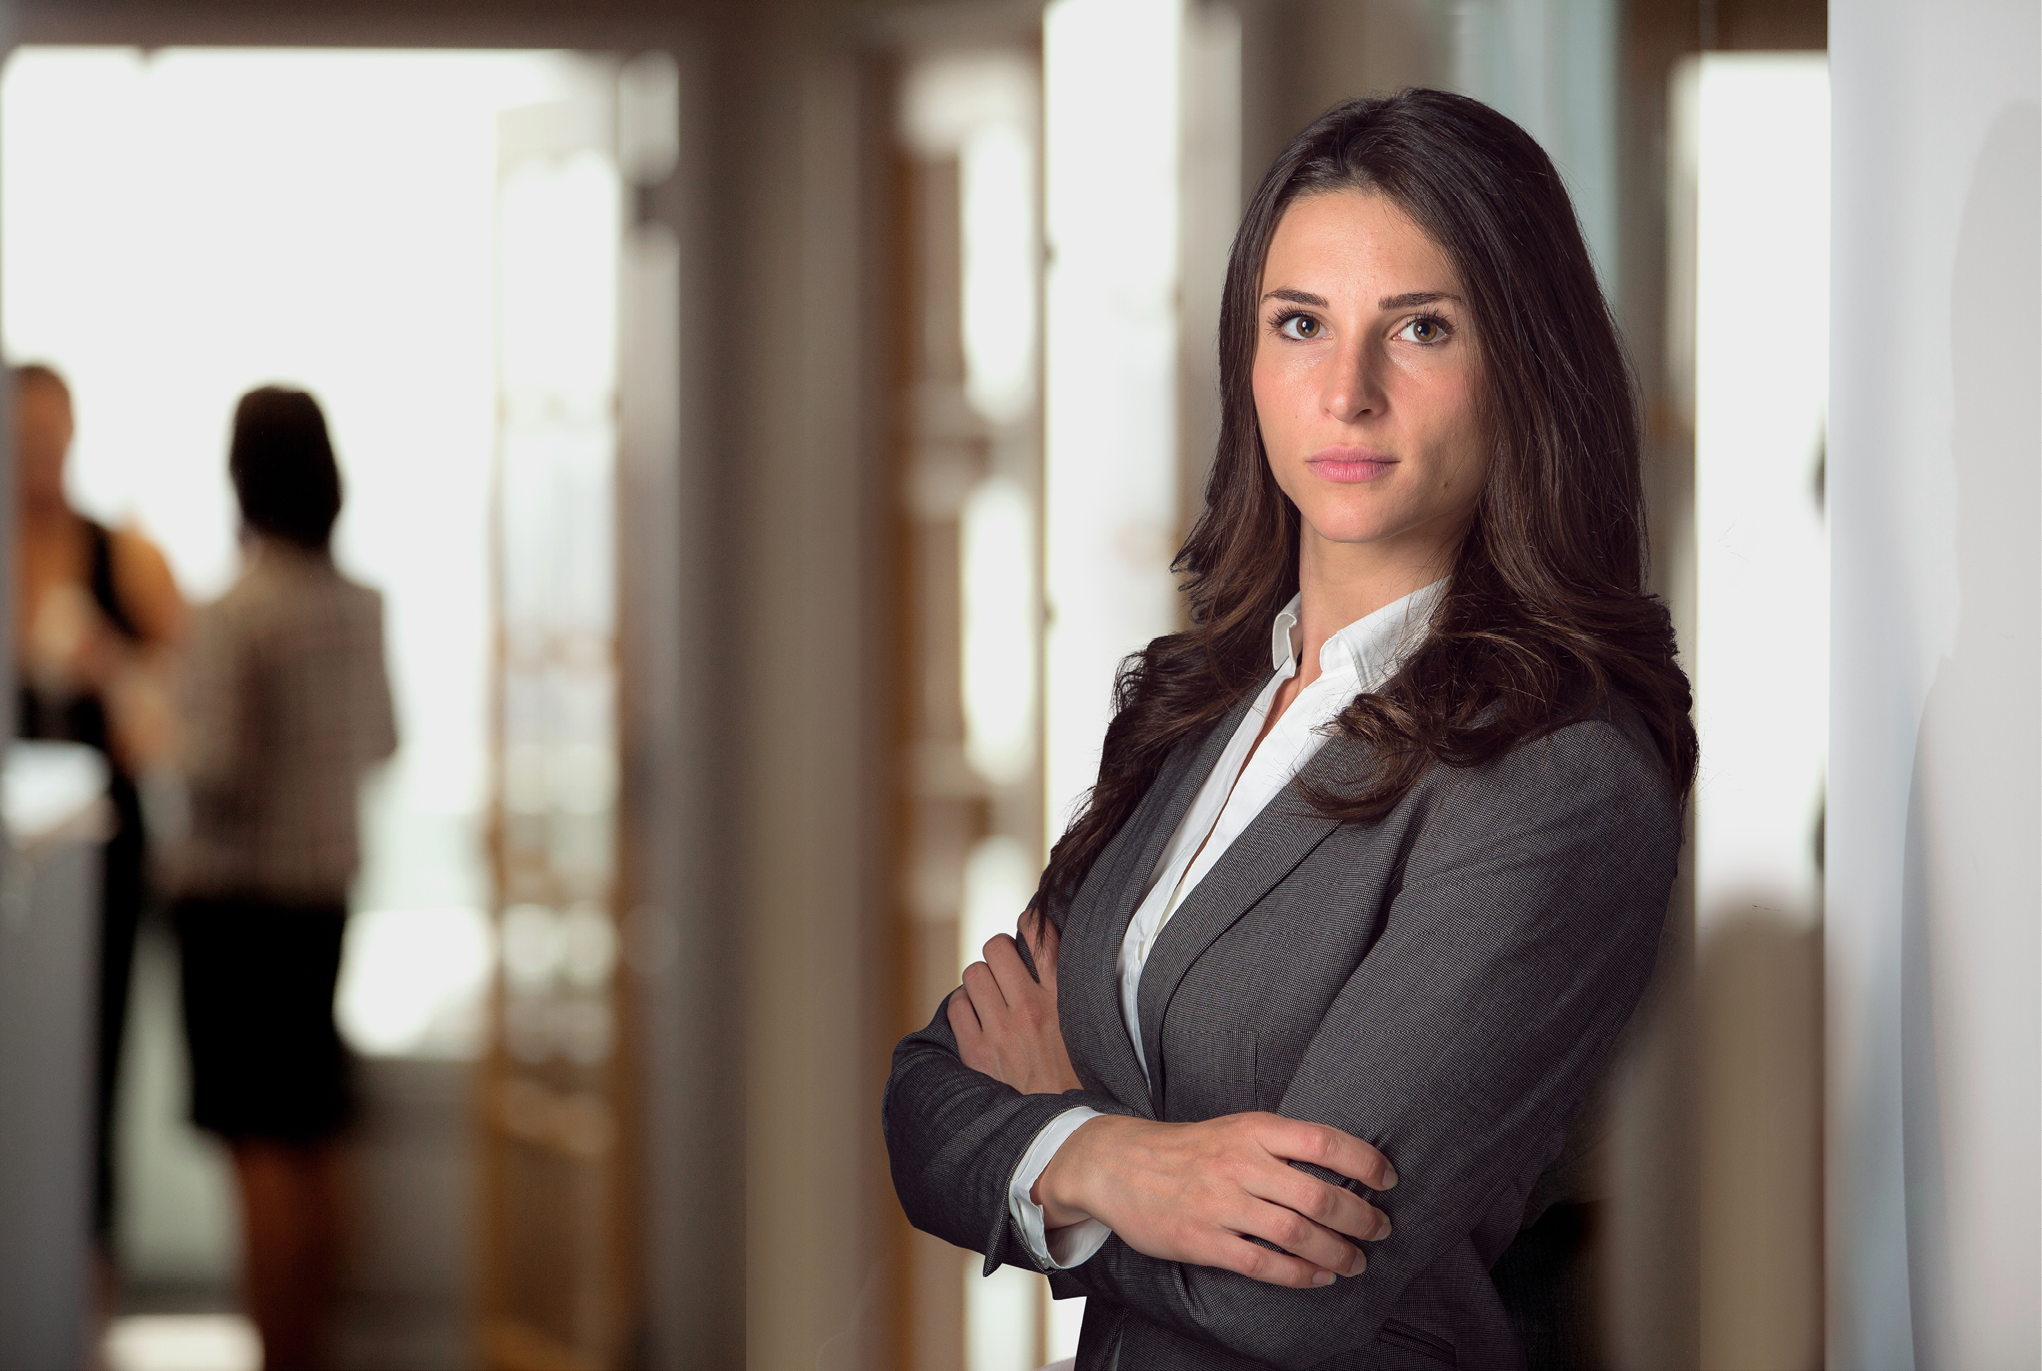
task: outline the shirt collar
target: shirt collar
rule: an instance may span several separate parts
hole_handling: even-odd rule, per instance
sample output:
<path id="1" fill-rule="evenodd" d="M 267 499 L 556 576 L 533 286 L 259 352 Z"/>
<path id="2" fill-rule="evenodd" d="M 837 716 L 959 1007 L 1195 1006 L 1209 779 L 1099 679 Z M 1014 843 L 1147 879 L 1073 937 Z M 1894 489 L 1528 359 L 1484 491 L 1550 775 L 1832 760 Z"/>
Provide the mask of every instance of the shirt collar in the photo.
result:
<path id="1" fill-rule="evenodd" d="M 1390 677 L 1403 657 L 1423 640 L 1438 602 L 1449 582 L 1442 578 L 1340 629 L 1321 647 L 1320 664 L 1321 673 L 1351 675 L 1363 682 L 1363 689 L 1372 689 Z M 1277 615 L 1272 627 L 1272 665 L 1281 678 L 1288 679 L 1295 671 L 1302 640 L 1298 614 L 1301 596 L 1295 596 Z"/>

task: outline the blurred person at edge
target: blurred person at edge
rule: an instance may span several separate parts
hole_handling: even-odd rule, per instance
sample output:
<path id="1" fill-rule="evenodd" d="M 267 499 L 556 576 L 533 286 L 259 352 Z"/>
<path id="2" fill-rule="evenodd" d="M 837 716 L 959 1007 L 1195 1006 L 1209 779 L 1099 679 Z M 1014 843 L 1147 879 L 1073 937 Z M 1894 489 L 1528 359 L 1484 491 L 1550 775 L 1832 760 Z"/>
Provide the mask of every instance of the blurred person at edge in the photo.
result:
<path id="1" fill-rule="evenodd" d="M 1123 666 L 1095 789 L 1056 847 L 1016 938 L 996 936 L 926 1027 L 900 1043 L 884 1103 L 896 1191 L 914 1224 L 988 1258 L 1048 1272 L 1056 1294 L 1087 1296 L 1077 1366 L 1126 1370 L 1607 1366 L 1594 1340 L 1595 1129 L 1571 1127 L 1653 971 L 1697 750 L 1668 611 L 1646 592 L 1640 425 L 1630 370 L 1561 179 L 1535 140 L 1501 114 L 1461 95 L 1418 90 L 1336 106 L 1293 140 L 1264 178 L 1231 248 L 1220 331 L 1223 426 L 1202 514 L 1180 554 L 1191 627 L 1154 641 Z"/>
<path id="2" fill-rule="evenodd" d="M 242 516 L 244 567 L 233 587 L 194 617 L 187 660 L 183 770 L 190 797 L 190 832 L 179 858 L 174 916 L 181 946 L 183 1006 L 192 1073 L 191 1119 L 226 1140 L 234 1161 L 243 1217 L 246 1302 L 263 1340 L 268 1371 L 318 1367 L 338 1255 L 342 1202 L 335 1138 L 350 1117 L 349 1062 L 332 1016 L 349 887 L 358 865 L 357 798 L 365 774 L 394 751 L 397 739 L 384 660 L 382 597 L 342 576 L 330 556 L 330 534 L 343 502 L 341 480 L 322 410 L 305 392 L 265 386 L 242 397 L 235 414 L 229 468 Z"/>
<path id="3" fill-rule="evenodd" d="M 39 362 L 15 370 L 14 427 L 17 470 L 16 631 L 19 737 L 81 742 L 106 754 L 113 825 L 104 851 L 95 1081 L 93 1222 L 104 1271 L 111 1276 L 111 1243 L 115 1206 L 111 1144 L 112 1118 L 137 926 L 146 895 L 147 828 L 139 779 L 160 774 L 175 741 L 167 680 L 171 660 L 185 630 L 186 609 L 166 561 L 154 544 L 132 529 L 113 530 L 76 511 L 67 500 L 63 479 L 75 427 L 70 387 L 56 370 Z"/>

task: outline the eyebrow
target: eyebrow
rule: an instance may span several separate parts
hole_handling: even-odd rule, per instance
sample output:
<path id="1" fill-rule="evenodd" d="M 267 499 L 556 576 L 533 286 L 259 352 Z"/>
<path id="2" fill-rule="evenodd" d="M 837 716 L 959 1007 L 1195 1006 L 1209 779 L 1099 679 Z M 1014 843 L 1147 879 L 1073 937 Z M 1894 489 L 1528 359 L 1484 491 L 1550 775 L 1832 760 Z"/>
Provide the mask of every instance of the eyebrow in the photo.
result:
<path id="1" fill-rule="evenodd" d="M 1378 308 L 1382 310 L 1409 308 L 1444 301 L 1459 301 L 1459 297 L 1449 292 L 1433 291 L 1419 291 L 1383 297 L 1378 301 Z M 1330 308 L 1329 302 L 1319 295 L 1287 288 L 1279 288 L 1266 293 L 1263 299 L 1274 299 L 1321 308 Z"/>
<path id="2" fill-rule="evenodd" d="M 1265 293 L 1264 299 L 1275 299 L 1322 308 L 1330 308 L 1330 304 L 1325 298 L 1318 295 L 1286 288 L 1279 288 Z"/>
<path id="3" fill-rule="evenodd" d="M 1433 291 L 1419 291 L 1383 297 L 1378 302 L 1379 309 L 1391 310 L 1415 307 L 1445 301 L 1459 302 L 1459 297 L 1449 292 Z"/>

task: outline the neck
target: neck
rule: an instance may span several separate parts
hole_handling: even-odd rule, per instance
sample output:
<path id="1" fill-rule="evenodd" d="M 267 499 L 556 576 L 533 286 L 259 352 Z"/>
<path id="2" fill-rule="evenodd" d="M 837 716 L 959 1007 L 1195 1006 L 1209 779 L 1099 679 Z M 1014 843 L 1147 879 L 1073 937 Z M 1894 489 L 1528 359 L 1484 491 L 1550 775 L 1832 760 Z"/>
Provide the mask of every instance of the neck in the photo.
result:
<path id="1" fill-rule="evenodd" d="M 1408 538 L 1358 543 L 1337 542 L 1319 537 L 1308 524 L 1300 529 L 1300 596 L 1299 619 L 1302 655 L 1298 680 L 1301 688 L 1318 677 L 1320 651 L 1333 634 L 1449 574 L 1460 531 L 1450 538 Z"/>
<path id="2" fill-rule="evenodd" d="M 242 536 L 243 558 L 252 565 L 265 557 L 281 560 L 325 560 L 330 554 L 329 548 L 311 548 L 288 539 L 246 530 Z"/>

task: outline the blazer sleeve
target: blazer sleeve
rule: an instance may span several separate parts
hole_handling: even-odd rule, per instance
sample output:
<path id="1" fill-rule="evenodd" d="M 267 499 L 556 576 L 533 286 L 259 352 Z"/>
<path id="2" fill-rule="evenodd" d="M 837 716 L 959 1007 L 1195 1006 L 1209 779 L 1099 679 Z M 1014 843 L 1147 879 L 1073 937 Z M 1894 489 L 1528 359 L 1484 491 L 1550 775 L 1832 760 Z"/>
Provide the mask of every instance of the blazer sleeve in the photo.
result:
<path id="1" fill-rule="evenodd" d="M 1500 1203 L 1522 1204 L 1522 1189 L 1548 1158 L 1645 987 L 1653 965 L 1678 854 L 1680 818 L 1661 772 L 1614 724 L 1598 717 L 1523 747 L 1481 771 L 1435 774 L 1426 814 L 1377 938 L 1317 1028 L 1284 1096 L 1281 1114 L 1332 1125 L 1377 1145 L 1398 1169 L 1399 1184 L 1373 1199 L 1392 1220 L 1392 1235 L 1367 1247 L 1367 1270 L 1321 1289 L 1299 1291 L 1258 1283 L 1228 1271 L 1157 1260 L 1112 1240 L 1093 1259 L 1059 1274 L 1059 1288 L 1103 1296 L 1181 1333 L 1276 1366 L 1313 1366 L 1370 1343 L 1415 1275 L 1474 1232 Z"/>
<path id="2" fill-rule="evenodd" d="M 1089 1091 L 1026 1095 L 962 1064 L 946 1015 L 947 995 L 928 1027 L 903 1039 L 896 1047 L 882 1105 L 883 1126 L 896 1193 L 912 1225 L 958 1246 L 985 1254 L 987 1274 L 1002 1264 L 1039 1268 L 1008 1208 L 1008 1186 L 1015 1168 L 1038 1133 L 1065 1110 L 1084 1105 L 1102 1113 L 1129 1114 L 1136 1112 L 1107 1095 Z"/>

